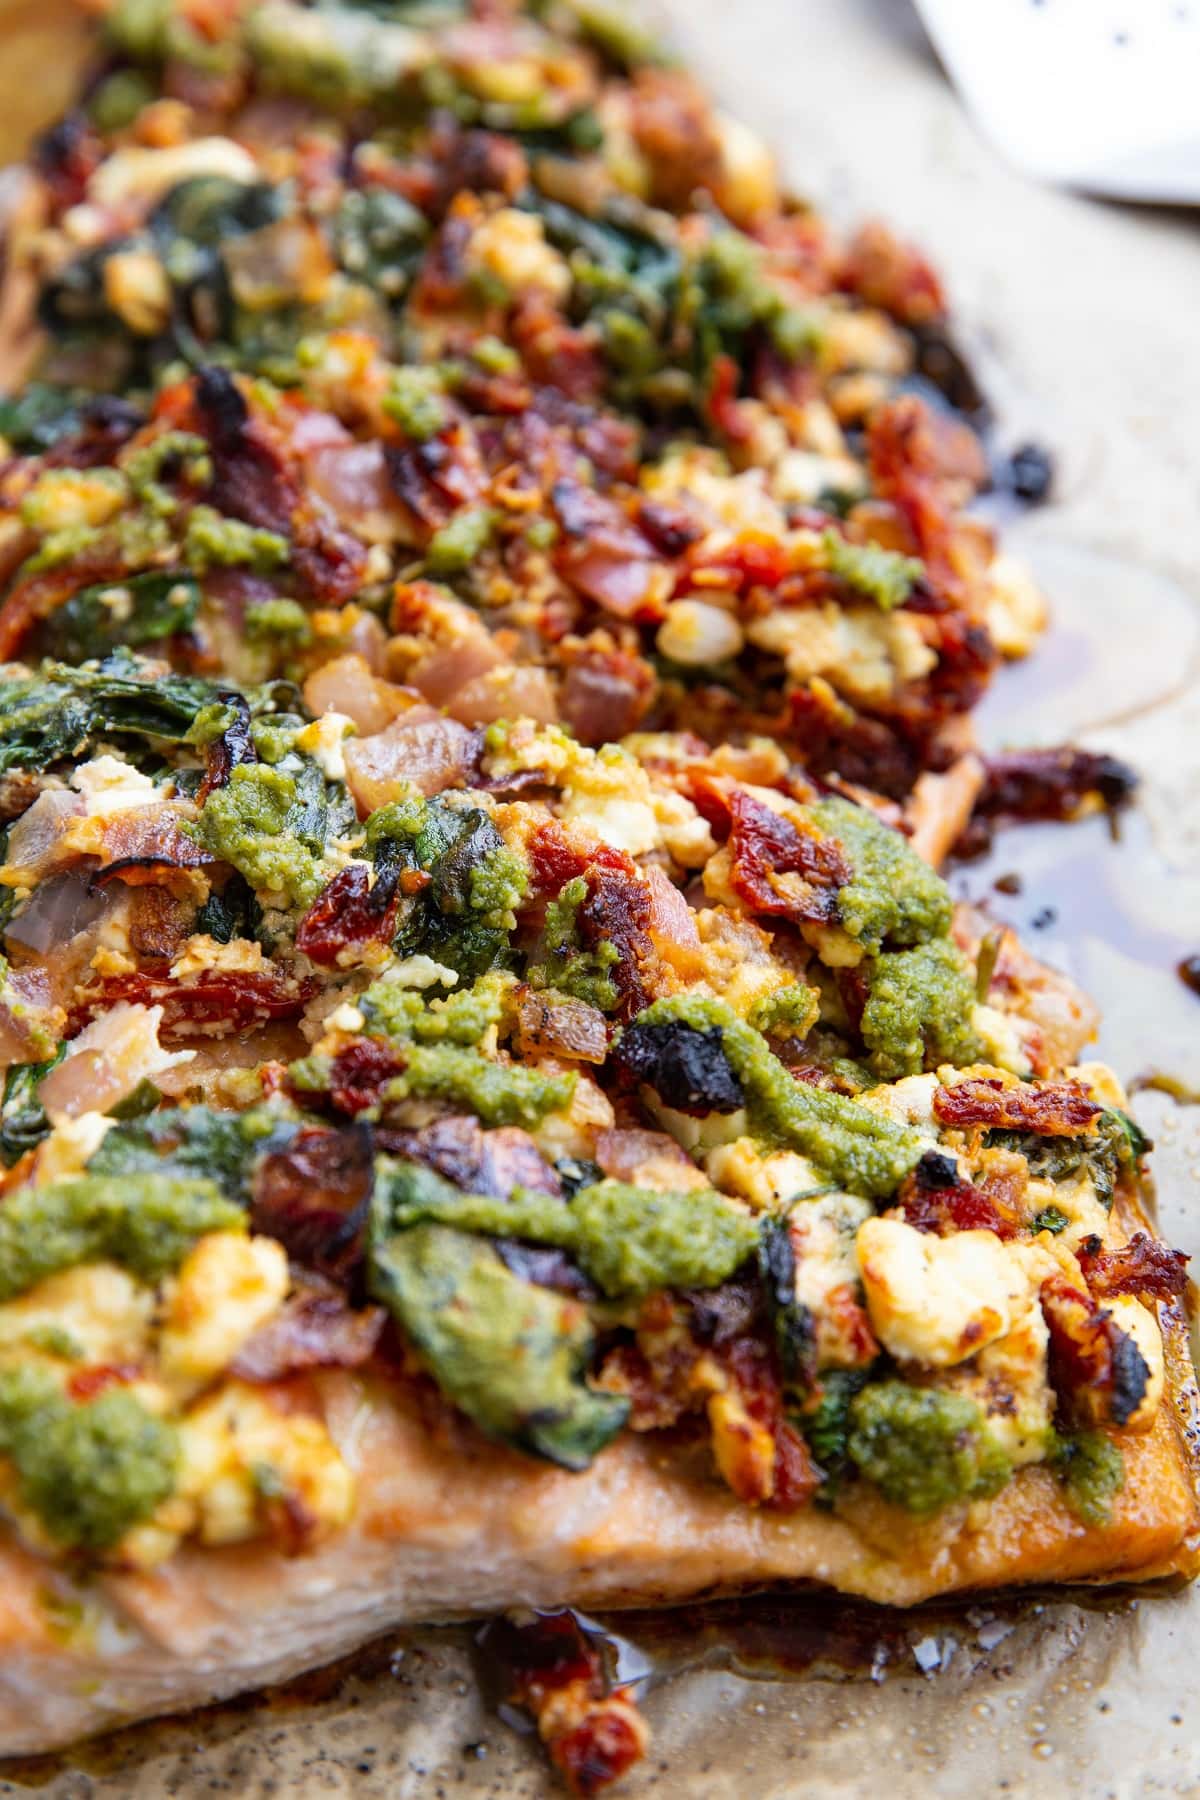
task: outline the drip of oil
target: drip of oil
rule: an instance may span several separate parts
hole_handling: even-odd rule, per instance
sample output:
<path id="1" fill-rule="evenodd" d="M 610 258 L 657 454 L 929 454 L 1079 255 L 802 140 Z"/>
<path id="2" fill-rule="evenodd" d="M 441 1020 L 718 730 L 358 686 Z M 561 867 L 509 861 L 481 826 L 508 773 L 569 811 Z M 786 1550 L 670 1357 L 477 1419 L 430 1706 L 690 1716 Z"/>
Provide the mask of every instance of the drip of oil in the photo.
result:
<path id="1" fill-rule="evenodd" d="M 1067 827 L 1024 825 L 1001 830 L 988 856 L 948 872 L 955 896 L 973 901 L 999 922 L 1013 927 L 1033 954 L 1072 977 L 1102 1010 L 1094 1053 L 1111 1064 L 1123 1081 L 1134 1087 L 1159 1076 L 1172 1082 L 1183 1096 L 1200 1090 L 1200 996 L 1180 977 L 1179 966 L 1200 949 L 1200 921 L 1182 901 L 1191 884 L 1171 871 L 1155 847 L 1145 817 L 1135 808 L 1115 822 L 1099 815 Z M 1169 898 L 1177 890 L 1181 899 L 1176 907 Z"/>

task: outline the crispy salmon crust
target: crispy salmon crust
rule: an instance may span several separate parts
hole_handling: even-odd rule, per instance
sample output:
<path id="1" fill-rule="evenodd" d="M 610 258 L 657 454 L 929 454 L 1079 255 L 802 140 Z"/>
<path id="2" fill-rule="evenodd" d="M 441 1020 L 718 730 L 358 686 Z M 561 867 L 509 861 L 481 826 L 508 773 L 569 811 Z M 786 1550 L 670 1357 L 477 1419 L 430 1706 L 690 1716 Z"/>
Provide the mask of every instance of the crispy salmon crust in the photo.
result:
<path id="1" fill-rule="evenodd" d="M 311 1554 L 295 1558 L 257 1542 L 219 1550 L 188 1547 L 155 1570 L 101 1577 L 102 1608 L 119 1629 L 88 1628 L 106 1647 L 66 1645 L 47 1621 L 44 1564 L 10 1541 L 0 1554 L 0 1755 L 42 1753 L 121 1724 L 220 1700 L 331 1661 L 395 1627 L 484 1616 L 515 1605 L 635 1609 L 788 1584 L 802 1593 L 827 1587 L 889 1606 L 1012 1585 L 1154 1581 L 1200 1571 L 1200 1403 L 1183 1305 L 1165 1301 L 1157 1308 L 1167 1360 L 1167 1395 L 1150 1431 L 1124 1442 L 1125 1481 L 1105 1525 L 1082 1524 L 1049 1468 L 1026 1467 L 995 1498 L 950 1507 L 923 1521 L 860 1486 L 832 1512 L 810 1507 L 792 1514 L 747 1507 L 713 1477 L 701 1452 L 648 1436 L 625 1435 L 580 1475 L 552 1469 L 482 1440 L 449 1444 L 429 1431 L 417 1399 L 396 1387 L 337 1370 L 316 1378 L 320 1407 L 334 1440 L 359 1479 L 359 1502 L 354 1525 Z M 1145 1219 L 1127 1189 L 1119 1203 L 1126 1228 Z"/>
<path id="2" fill-rule="evenodd" d="M 221 1551 L 188 1549 L 154 1572 L 106 1578 L 105 1597 L 125 1625 L 117 1652 L 67 1650 L 50 1641 L 37 1603 L 45 1568 L 13 1545 L 4 1554 L 3 1666 L 0 1670 L 0 1746 L 6 1756 L 42 1752 L 133 1720 L 209 1703 L 333 1660 L 393 1626 L 491 1614 L 515 1604 L 636 1608 L 787 1583 L 836 1589 L 890 1605 L 910 1605 L 934 1596 L 1022 1583 L 1137 1581 L 1195 1573 L 1200 1555 L 1193 1382 L 1179 1383 L 1151 1432 L 1126 1449 L 1126 1481 L 1107 1526 L 1087 1528 L 1069 1510 L 1051 1473 L 1026 1469 L 995 1500 L 949 1510 L 922 1524 L 884 1501 L 861 1497 L 843 1515 L 811 1509 L 790 1515 L 751 1510 L 699 1473 L 691 1460 L 645 1440 L 625 1438 L 580 1476 L 535 1468 L 527 1460 L 481 1443 L 469 1460 L 439 1447 L 398 1399 L 339 1374 L 322 1383 L 328 1415 L 355 1442 L 362 1484 L 360 1513 L 354 1527 L 310 1557 L 289 1558 L 255 1543 Z"/>

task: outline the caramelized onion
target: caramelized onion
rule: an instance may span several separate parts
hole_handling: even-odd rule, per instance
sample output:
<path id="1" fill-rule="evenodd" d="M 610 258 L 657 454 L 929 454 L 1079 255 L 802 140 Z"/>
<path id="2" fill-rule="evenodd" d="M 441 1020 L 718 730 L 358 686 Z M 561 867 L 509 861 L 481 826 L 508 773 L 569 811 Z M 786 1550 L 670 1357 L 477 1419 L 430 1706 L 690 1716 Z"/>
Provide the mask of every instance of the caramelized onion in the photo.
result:
<path id="1" fill-rule="evenodd" d="M 477 735 L 459 722 L 430 713 L 422 719 L 414 716 L 421 709 L 414 708 L 378 735 L 348 743 L 345 750 L 348 783 L 361 812 L 367 813 L 402 796 L 410 783 L 428 798 L 462 782 L 477 759 L 479 740 Z"/>

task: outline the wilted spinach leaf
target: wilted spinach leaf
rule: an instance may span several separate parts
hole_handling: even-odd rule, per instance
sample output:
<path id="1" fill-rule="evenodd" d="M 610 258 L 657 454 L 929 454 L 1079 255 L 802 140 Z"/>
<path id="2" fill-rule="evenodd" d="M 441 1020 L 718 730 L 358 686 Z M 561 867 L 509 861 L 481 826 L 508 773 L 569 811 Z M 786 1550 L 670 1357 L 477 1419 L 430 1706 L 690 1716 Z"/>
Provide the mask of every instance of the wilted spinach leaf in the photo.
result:
<path id="1" fill-rule="evenodd" d="M 191 629 L 202 597 L 196 580 L 186 572 L 153 570 L 115 582 L 85 588 L 74 595 L 49 618 L 43 632 L 45 650 L 71 664 L 103 658 L 118 646 L 139 647 Z"/>

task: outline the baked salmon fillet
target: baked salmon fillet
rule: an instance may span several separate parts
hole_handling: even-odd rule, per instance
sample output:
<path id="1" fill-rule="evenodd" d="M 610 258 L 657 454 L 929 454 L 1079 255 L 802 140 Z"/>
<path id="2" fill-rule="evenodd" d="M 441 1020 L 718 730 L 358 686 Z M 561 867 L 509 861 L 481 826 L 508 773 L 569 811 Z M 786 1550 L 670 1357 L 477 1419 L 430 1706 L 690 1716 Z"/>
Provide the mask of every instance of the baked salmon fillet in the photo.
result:
<path id="1" fill-rule="evenodd" d="M 1138 1210 L 1145 1145 L 1112 1072 L 1083 1058 L 1097 1020 L 1077 990 L 952 896 L 934 865 L 1006 813 L 1066 817 L 1125 797 L 1126 771 L 1068 750 L 988 763 L 973 747 L 969 714 L 999 657 L 1031 647 L 1043 602 L 969 506 L 990 478 L 979 397 L 949 342 L 935 274 L 880 226 L 845 242 L 780 190 L 767 153 L 602 5 L 119 2 L 84 103 L 35 147 L 10 233 L 3 306 L 13 390 L 0 404 L 0 1160 L 0 1754 L 24 1753 L 287 1677 L 401 1624 L 575 1604 L 632 1607 L 787 1583 L 897 1604 L 992 1586 L 1192 1574 L 1199 1540 L 1185 1264 Z M 582 1793 L 636 1758 L 645 1728 L 589 1669 L 529 1692 L 557 1758 Z"/>

